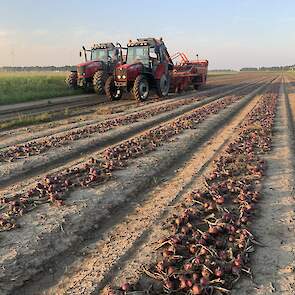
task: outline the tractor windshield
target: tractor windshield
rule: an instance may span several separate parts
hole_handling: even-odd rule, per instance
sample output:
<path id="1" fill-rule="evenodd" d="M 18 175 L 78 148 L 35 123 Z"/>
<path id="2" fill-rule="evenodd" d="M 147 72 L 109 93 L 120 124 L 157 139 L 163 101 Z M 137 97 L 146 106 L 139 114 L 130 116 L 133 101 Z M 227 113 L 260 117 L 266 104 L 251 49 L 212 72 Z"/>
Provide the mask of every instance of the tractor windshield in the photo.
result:
<path id="1" fill-rule="evenodd" d="M 128 47 L 127 56 L 127 64 L 131 64 L 140 62 L 144 64 L 145 65 L 149 65 L 149 47 L 147 46 L 135 46 L 133 47 Z"/>
<path id="2" fill-rule="evenodd" d="M 107 49 L 94 49 L 92 50 L 91 51 L 91 60 L 96 60 L 107 61 L 108 59 L 108 57 L 109 53 Z"/>

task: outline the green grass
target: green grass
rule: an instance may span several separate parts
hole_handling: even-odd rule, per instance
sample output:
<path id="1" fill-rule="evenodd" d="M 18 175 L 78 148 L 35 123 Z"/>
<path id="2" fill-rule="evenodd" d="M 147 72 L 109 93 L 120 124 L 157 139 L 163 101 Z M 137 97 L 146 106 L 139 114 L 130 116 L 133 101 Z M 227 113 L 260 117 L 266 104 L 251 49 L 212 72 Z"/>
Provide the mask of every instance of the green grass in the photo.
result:
<path id="1" fill-rule="evenodd" d="M 0 72 L 0 104 L 8 104 L 44 99 L 61 96 L 66 96 L 71 95 L 78 94 L 82 93 L 81 90 L 73 90 L 67 89 L 65 84 L 66 72 Z"/>

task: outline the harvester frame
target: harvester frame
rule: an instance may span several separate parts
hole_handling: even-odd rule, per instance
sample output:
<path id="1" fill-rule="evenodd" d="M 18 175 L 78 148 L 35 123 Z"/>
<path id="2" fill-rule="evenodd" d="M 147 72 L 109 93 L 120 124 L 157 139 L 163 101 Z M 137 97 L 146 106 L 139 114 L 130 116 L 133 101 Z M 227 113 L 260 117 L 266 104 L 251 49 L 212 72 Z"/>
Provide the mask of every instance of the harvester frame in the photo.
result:
<path id="1" fill-rule="evenodd" d="M 177 52 L 171 57 L 172 61 L 180 57 L 181 60 L 179 64 L 175 64 L 174 67 L 171 82 L 170 88 L 171 92 L 179 93 L 186 90 L 191 86 L 197 91 L 201 86 L 205 85 L 207 80 L 208 60 L 199 60 L 197 54 L 197 60 L 189 60 L 185 53 L 181 52 Z"/>

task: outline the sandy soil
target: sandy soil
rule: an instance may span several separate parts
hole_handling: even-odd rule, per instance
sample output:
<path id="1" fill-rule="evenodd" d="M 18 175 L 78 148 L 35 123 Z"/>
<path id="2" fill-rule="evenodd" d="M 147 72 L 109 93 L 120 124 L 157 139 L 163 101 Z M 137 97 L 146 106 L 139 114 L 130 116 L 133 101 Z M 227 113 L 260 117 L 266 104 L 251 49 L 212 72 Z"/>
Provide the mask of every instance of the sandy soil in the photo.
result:
<path id="1" fill-rule="evenodd" d="M 50 206 L 45 204 L 20 218 L 21 228 L 7 232 L 0 232 L 0 263 L 3 270 L 0 274 L 0 294 L 96 294 L 107 284 L 111 282 L 116 284 L 128 279 L 136 279 L 141 265 L 151 261 L 155 243 L 165 232 L 162 221 L 178 210 L 177 204 L 186 197 L 187 190 L 201 183 L 204 174 L 208 172 L 214 159 L 237 131 L 242 120 L 258 101 L 260 97 L 253 94 L 242 99 L 204 121 L 195 129 L 188 130 L 164 144 L 154 152 L 130 162 L 127 168 L 114 173 L 112 180 L 98 186 L 74 191 L 67 200 L 66 205 L 59 208 Z M 257 221 L 253 226 L 253 232 L 267 247 L 257 248 L 253 261 L 253 273 L 254 283 L 245 279 L 238 284 L 234 294 L 270 294 L 276 292 L 280 294 L 294 294 L 294 238 L 291 234 L 294 230 L 293 165 L 292 136 L 284 96 L 282 92 L 274 137 L 273 150 L 267 159 L 269 165 L 263 189 L 264 200 L 261 204 Z M 41 162 L 44 166 L 47 157 L 47 171 L 63 169 L 89 157 L 78 146 L 90 151 L 89 145 L 100 145 L 92 151 L 97 152 L 114 143 L 107 137 L 122 134 L 121 140 L 137 135 L 149 128 L 167 122 L 204 104 L 221 96 L 217 95 L 201 102 L 197 102 L 160 115 L 144 122 L 112 131 L 114 135 L 108 134 L 103 145 L 103 136 L 92 137 L 64 149 L 52 150 L 52 156 L 47 154 L 40 158 L 30 159 L 32 166 L 27 161 L 12 163 L 20 166 L 11 166 L 12 171 L 21 167 L 26 174 Z M 53 130 L 47 132 L 45 125 L 32 131 L 31 136 L 41 137 L 58 132 L 66 132 L 68 126 L 75 128 L 105 119 L 113 114 L 108 114 L 95 119 L 80 123 L 74 121 L 67 126 L 53 126 Z M 6 189 L 20 192 L 36 180 L 36 176 L 28 174 L 27 180 L 13 186 L 9 185 Z M 8 135 L 3 135 L 5 139 L 3 146 L 14 143 L 10 136 L 17 135 L 19 142 L 25 139 L 23 128 Z M 78 152 L 76 160 L 62 162 L 61 158 L 74 151 Z M 124 109 L 125 114 L 151 108 L 149 104 L 130 110 Z M 48 166 L 54 160 L 54 152 L 58 166 Z M 137 128 L 133 133 L 128 134 L 128 129 Z M 291 103 L 290 109 L 295 111 L 295 104 Z M 13 179 L 19 178 L 21 174 L 14 174 Z M 168 103 L 160 101 L 154 104 L 160 105 Z M 290 102 L 293 97 L 290 89 Z M 260 81 L 266 77 L 260 76 Z M 2 166 L 3 171 L 8 168 Z"/>

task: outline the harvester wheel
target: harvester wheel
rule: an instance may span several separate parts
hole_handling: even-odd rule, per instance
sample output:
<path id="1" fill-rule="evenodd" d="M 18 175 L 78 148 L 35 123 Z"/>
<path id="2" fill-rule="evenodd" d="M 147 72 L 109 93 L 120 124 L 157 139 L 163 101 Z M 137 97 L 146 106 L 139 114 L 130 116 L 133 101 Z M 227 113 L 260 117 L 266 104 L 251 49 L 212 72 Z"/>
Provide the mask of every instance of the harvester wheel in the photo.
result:
<path id="1" fill-rule="evenodd" d="M 135 79 L 132 92 L 136 100 L 141 101 L 143 101 L 147 99 L 149 94 L 149 84 L 147 80 L 143 75 L 140 75 Z"/>
<path id="2" fill-rule="evenodd" d="M 167 96 L 169 92 L 170 86 L 170 79 L 168 75 L 163 74 L 161 78 L 155 82 L 157 83 L 156 92 L 159 98 L 160 97 Z"/>
<path id="3" fill-rule="evenodd" d="M 110 101 L 120 100 L 123 93 L 121 88 L 116 87 L 113 76 L 109 76 L 105 83 L 105 92 Z"/>
<path id="4" fill-rule="evenodd" d="M 65 81 L 67 86 L 69 87 L 67 88 L 76 89 L 77 87 L 77 83 L 78 77 L 77 72 L 73 71 L 72 73 L 71 71 Z"/>
<path id="5" fill-rule="evenodd" d="M 105 92 L 104 90 L 106 81 L 108 77 L 105 71 L 98 71 L 94 74 L 93 79 L 93 87 L 95 92 L 99 95 L 104 94 Z"/>

